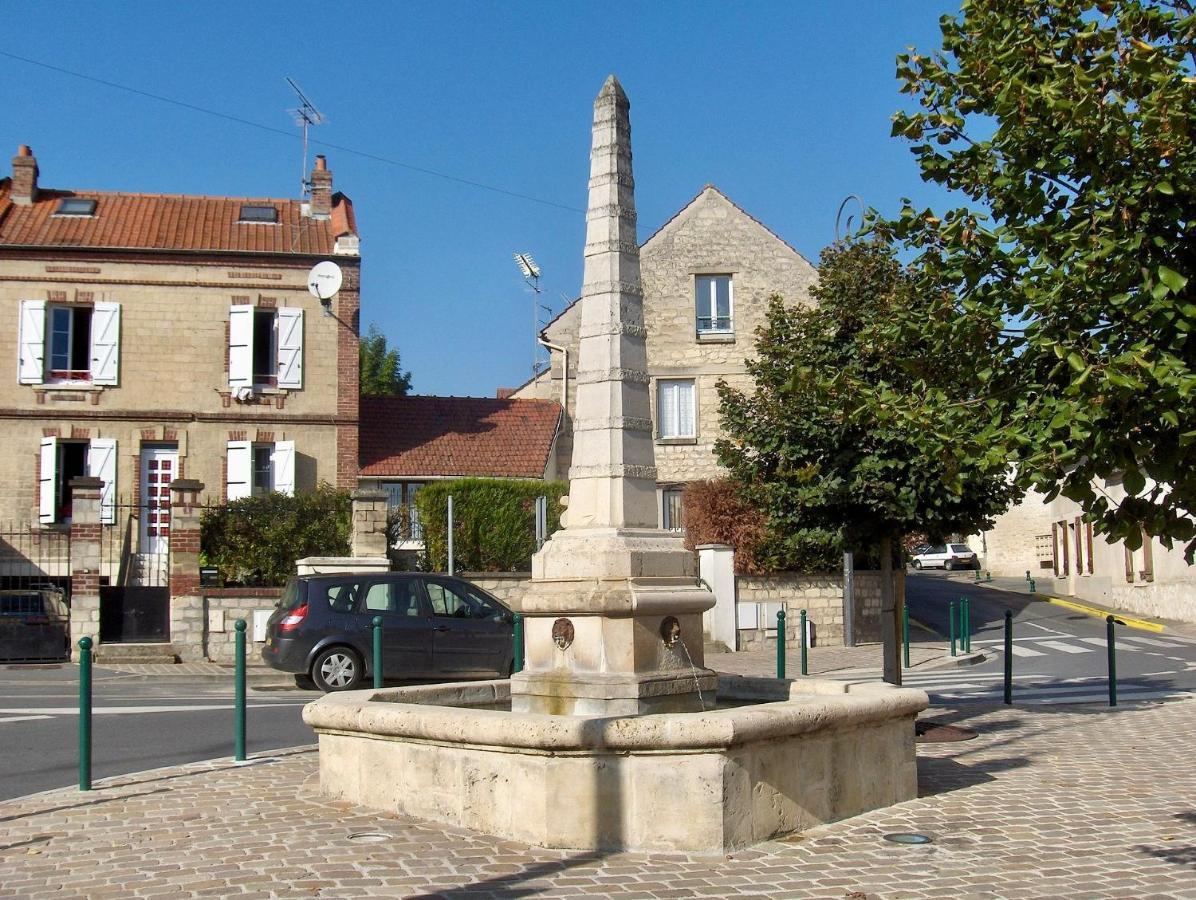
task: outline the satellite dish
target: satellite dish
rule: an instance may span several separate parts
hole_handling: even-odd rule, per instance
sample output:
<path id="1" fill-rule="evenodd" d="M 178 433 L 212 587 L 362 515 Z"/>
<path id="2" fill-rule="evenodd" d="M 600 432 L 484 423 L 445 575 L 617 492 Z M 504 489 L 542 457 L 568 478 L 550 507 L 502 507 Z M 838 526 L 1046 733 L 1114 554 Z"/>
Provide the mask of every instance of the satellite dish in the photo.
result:
<path id="1" fill-rule="evenodd" d="M 321 301 L 330 300 L 341 288 L 343 277 L 341 269 L 334 261 L 323 261 L 318 263 L 310 270 L 308 278 L 308 287 L 311 294 Z"/>

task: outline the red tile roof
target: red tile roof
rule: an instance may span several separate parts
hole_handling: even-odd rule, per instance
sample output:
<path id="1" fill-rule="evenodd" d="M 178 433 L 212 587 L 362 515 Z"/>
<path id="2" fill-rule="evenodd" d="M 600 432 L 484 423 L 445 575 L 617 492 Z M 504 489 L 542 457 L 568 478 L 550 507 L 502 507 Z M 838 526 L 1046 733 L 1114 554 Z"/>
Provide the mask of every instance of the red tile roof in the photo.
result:
<path id="1" fill-rule="evenodd" d="M 331 219 L 317 220 L 302 215 L 300 201 L 292 199 L 269 199 L 38 189 L 36 201 L 28 206 L 10 202 L 11 178 L 0 179 L 0 246 L 265 253 L 331 255 L 337 237 L 357 232 L 351 201 L 341 193 L 334 194 Z M 277 224 L 238 223 L 241 205 L 272 205 L 279 211 Z M 69 197 L 97 200 L 95 216 L 54 216 L 60 200 Z"/>
<path id="2" fill-rule="evenodd" d="M 360 405 L 359 446 L 360 474 L 365 477 L 469 476 L 543 478 L 560 418 L 560 405 L 547 400 L 420 396 L 398 397 L 362 397 Z"/>

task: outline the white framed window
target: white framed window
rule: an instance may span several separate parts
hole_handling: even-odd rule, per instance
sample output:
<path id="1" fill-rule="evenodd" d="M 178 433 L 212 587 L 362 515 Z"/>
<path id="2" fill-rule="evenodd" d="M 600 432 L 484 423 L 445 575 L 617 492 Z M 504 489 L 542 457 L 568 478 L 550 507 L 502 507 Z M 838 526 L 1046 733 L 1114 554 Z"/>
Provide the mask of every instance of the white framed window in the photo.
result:
<path id="1" fill-rule="evenodd" d="M 388 511 L 392 513 L 398 510 L 398 519 L 393 529 L 392 540 L 419 542 L 423 540 L 422 525 L 415 501 L 416 495 L 425 483 L 421 482 L 384 482 L 380 487 L 388 493 Z"/>
<path id="2" fill-rule="evenodd" d="M 695 383 L 693 379 L 670 379 L 657 381 L 657 434 L 660 439 L 696 438 L 696 418 Z"/>
<path id="3" fill-rule="evenodd" d="M 679 487 L 664 488 L 661 492 L 661 526 L 663 530 L 679 533 L 684 533 L 683 496 L 683 489 Z"/>
<path id="4" fill-rule="evenodd" d="M 293 307 L 261 308 L 250 305 L 234 305 L 230 307 L 229 332 L 229 388 L 278 388 L 301 389 L 303 376 L 303 309 Z"/>
<path id="5" fill-rule="evenodd" d="M 696 330 L 698 334 L 733 334 L 733 299 L 734 293 L 732 275 L 695 275 Z"/>
<path id="6" fill-rule="evenodd" d="M 102 524 L 112 524 L 115 520 L 115 504 L 117 441 L 109 438 L 95 438 L 88 441 L 62 440 L 55 437 L 41 438 L 39 468 L 39 521 L 44 524 L 69 523 L 73 515 L 72 480 L 83 475 L 96 477 L 102 480 L 100 517 Z"/>
<path id="7" fill-rule="evenodd" d="M 295 489 L 295 445 L 293 441 L 257 442 L 246 441 L 228 441 L 227 452 L 226 498 L 230 502 L 250 496 L 262 496 L 271 492 L 278 492 L 293 496 Z"/>
<path id="8" fill-rule="evenodd" d="M 120 304 L 102 301 L 89 305 L 48 304 L 43 301 L 25 300 L 20 303 L 18 381 L 23 384 L 68 383 L 74 382 L 113 385 L 118 384 L 120 333 Z"/>

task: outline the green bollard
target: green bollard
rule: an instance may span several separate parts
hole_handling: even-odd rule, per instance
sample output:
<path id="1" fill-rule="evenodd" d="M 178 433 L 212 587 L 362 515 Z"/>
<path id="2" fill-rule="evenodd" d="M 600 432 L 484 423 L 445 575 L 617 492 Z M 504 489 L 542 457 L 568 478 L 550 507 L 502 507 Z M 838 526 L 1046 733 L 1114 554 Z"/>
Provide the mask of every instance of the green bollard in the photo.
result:
<path id="1" fill-rule="evenodd" d="M 524 644 L 524 620 L 521 614 L 516 613 L 514 616 L 513 641 L 513 659 L 512 672 L 518 672 L 522 671 L 524 664 L 525 645 Z"/>
<path id="2" fill-rule="evenodd" d="M 910 666 L 910 651 L 909 628 L 909 616 L 908 609 L 903 602 L 902 609 L 902 625 L 904 666 L 908 669 Z"/>
<path id="3" fill-rule="evenodd" d="M 235 634 L 235 690 L 234 757 L 237 762 L 246 760 L 246 662 L 245 657 L 246 633 L 246 623 L 242 618 L 234 622 Z"/>
<path id="4" fill-rule="evenodd" d="M 78 736 L 79 740 L 78 783 L 80 791 L 90 791 L 92 787 L 91 773 L 92 741 L 91 733 L 92 717 L 92 684 L 91 673 L 93 640 L 85 635 L 77 642 L 80 653 L 79 662 L 79 715 Z"/>
<path id="5" fill-rule="evenodd" d="M 776 663 L 777 679 L 785 679 L 785 621 L 786 615 L 784 609 L 777 611 L 777 658 Z"/>
<path id="6" fill-rule="evenodd" d="M 375 690 L 383 688 L 384 664 L 382 644 L 383 630 L 382 631 L 383 621 L 379 615 L 372 618 L 372 652 L 373 686 Z"/>
<path id="7" fill-rule="evenodd" d="M 956 622 L 956 606 L 955 601 L 949 601 L 949 627 L 950 649 L 950 654 L 953 658 L 957 655 Z"/>
<path id="8" fill-rule="evenodd" d="M 1004 618 L 1004 702 L 1007 706 L 1012 704 L 1012 680 L 1013 632 L 1012 611 L 1006 610 Z"/>
<path id="9" fill-rule="evenodd" d="M 961 650 L 966 653 L 971 653 L 972 625 L 970 611 L 970 599 L 964 596 L 961 600 Z"/>
<path id="10" fill-rule="evenodd" d="M 992 583 L 992 576 L 991 571 L 985 571 L 985 583 Z"/>
<path id="11" fill-rule="evenodd" d="M 1111 615 L 1106 616 L 1107 640 L 1109 707 L 1117 707 L 1117 688 L 1115 638 L 1115 618 Z"/>
<path id="12" fill-rule="evenodd" d="M 1031 578 L 1029 581 L 1029 593 L 1032 595 L 1036 593 L 1036 584 L 1035 580 Z"/>
<path id="13" fill-rule="evenodd" d="M 1030 570 L 1026 570 L 1025 575 L 1025 580 L 1029 583 L 1031 580 L 1031 575 Z"/>
<path id="14" fill-rule="evenodd" d="M 800 650 L 801 674 L 804 676 L 808 675 L 807 652 L 808 647 L 807 634 L 807 610 L 803 608 L 800 612 Z"/>

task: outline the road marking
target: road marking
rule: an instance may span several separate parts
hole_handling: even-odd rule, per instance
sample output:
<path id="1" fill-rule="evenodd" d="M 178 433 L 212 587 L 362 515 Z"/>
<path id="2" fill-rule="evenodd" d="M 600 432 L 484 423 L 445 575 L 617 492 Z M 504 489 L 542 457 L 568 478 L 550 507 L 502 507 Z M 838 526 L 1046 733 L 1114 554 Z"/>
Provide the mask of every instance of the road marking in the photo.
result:
<path id="1" fill-rule="evenodd" d="M 1023 657 L 1043 656 L 1045 654 L 1040 651 L 1016 644 L 1011 645 L 1011 651 L 1014 656 Z"/>
<path id="2" fill-rule="evenodd" d="M 1121 640 L 1154 647 L 1169 648 L 1174 648 L 1182 645 L 1170 641 L 1136 636 L 1123 636 Z"/>
<path id="3" fill-rule="evenodd" d="M 1087 605 L 1073 600 L 1068 600 L 1052 596 L 1045 596 L 1046 601 L 1052 604 L 1083 613 L 1100 619 L 1104 619 L 1111 614 L 1115 615 L 1120 624 L 1130 627 L 1157 633 L 1164 631 L 1164 626 L 1161 624 L 1114 613 L 1109 610 Z"/>
<path id="4" fill-rule="evenodd" d="M 107 706 L 93 707 L 92 711 L 93 715 L 117 715 L 159 713 L 228 710 L 233 709 L 235 705 L 231 704 L 209 705 L 143 706 Z M 0 708 L 0 715 L 33 715 L 42 714 L 46 716 L 59 715 L 77 715 L 79 711 L 77 706 L 65 707 L 19 708 Z M 255 709 L 275 707 L 300 706 L 300 703 L 259 703 L 246 705 Z"/>
<path id="5" fill-rule="evenodd" d="M 1093 652 L 1085 647 L 1078 647 L 1059 641 L 1042 641 L 1041 645 L 1050 649 L 1069 654 L 1077 654 Z"/>
<path id="6" fill-rule="evenodd" d="M 1022 625 L 1042 630 L 1053 636 L 1060 637 L 1071 637 L 1072 635 L 1068 633 L 1059 631 L 1039 624 L 1035 622 L 1015 622 L 1015 625 Z"/>
<path id="7" fill-rule="evenodd" d="M 1107 640 L 1100 638 L 1086 637 L 1084 638 L 1078 638 L 1081 642 L 1103 649 L 1107 647 Z M 1135 649 L 1137 648 L 1130 647 L 1129 649 Z"/>
<path id="8" fill-rule="evenodd" d="M 0 718 L 0 725 L 5 724 L 20 722 L 40 720 L 50 719 L 53 717 L 49 715 L 27 715 L 25 716 L 17 716 L 9 718 Z"/>

